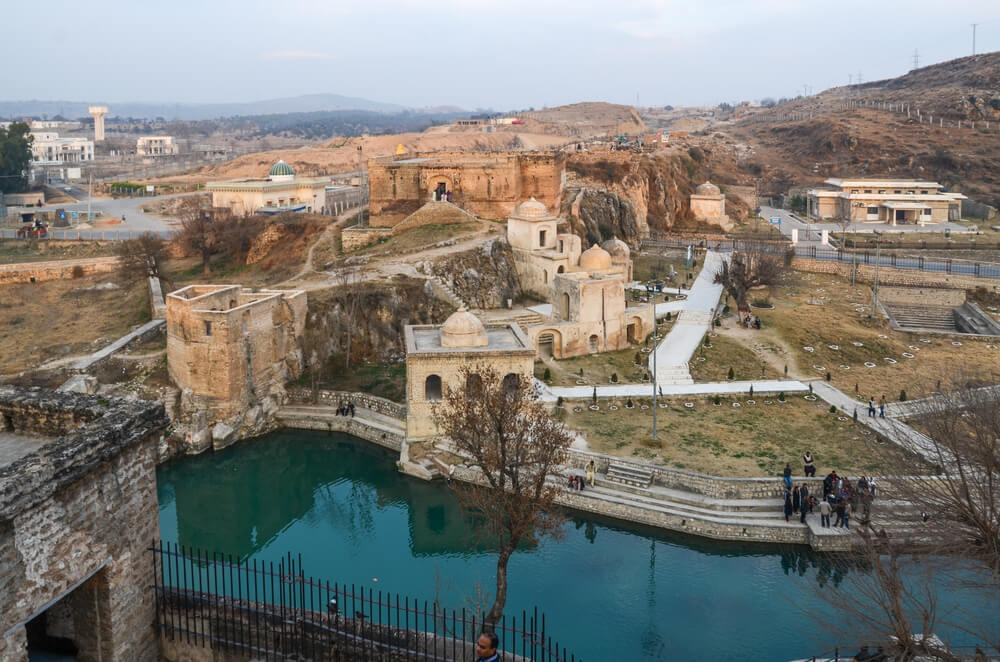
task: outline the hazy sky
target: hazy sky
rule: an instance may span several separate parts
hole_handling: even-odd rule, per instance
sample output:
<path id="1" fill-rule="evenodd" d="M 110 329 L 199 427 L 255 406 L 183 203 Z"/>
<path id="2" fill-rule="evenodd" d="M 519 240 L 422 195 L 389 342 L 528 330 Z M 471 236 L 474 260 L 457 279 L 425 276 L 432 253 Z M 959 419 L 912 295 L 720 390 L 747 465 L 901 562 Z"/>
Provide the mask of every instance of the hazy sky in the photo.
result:
<path id="1" fill-rule="evenodd" d="M 351 3 L 340 0 L 148 0 L 141 2 L 106 0 L 48 0 L 42 3 L 7 3 L 3 11 L 5 54 L 17 56 L 0 70 L 0 100 L 211 102 L 244 101 L 329 92 L 412 106 L 450 105 L 507 109 L 601 100 L 645 105 L 698 104 L 796 95 L 808 84 L 816 91 L 845 83 L 860 70 L 865 81 L 901 75 L 910 69 L 916 48 L 922 65 L 972 54 L 972 23 L 978 23 L 977 53 L 1000 49 L 1000 0 L 584 0 L 554 2 L 549 0 L 366 0 Z"/>

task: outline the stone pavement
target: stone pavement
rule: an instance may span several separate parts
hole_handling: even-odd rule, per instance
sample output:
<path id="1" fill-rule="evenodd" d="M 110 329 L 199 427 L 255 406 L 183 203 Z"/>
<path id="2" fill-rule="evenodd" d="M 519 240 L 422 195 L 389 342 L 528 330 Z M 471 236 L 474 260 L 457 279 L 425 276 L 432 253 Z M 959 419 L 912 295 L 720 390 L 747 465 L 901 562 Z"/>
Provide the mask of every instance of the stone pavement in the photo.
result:
<path id="1" fill-rule="evenodd" d="M 852 417 L 856 411 L 858 421 L 874 430 L 901 447 L 917 454 L 933 464 L 940 464 L 942 460 L 938 447 L 930 438 L 899 420 L 891 418 L 868 417 L 867 403 L 856 400 L 824 381 L 816 381 L 812 384 L 815 395 Z"/>
<path id="2" fill-rule="evenodd" d="M 746 394 L 752 385 L 755 394 L 776 393 L 784 392 L 789 393 L 803 392 L 808 390 L 808 386 L 802 382 L 794 380 L 759 380 L 755 381 L 711 382 L 686 384 L 658 384 L 659 394 L 663 397 Z M 594 386 L 554 387 L 535 380 L 536 387 L 543 402 L 553 402 L 559 397 L 570 399 L 584 399 L 593 397 Z M 632 397 L 643 398 L 652 397 L 653 387 L 651 383 L 637 384 L 605 385 L 596 387 L 598 398 L 615 398 Z"/>

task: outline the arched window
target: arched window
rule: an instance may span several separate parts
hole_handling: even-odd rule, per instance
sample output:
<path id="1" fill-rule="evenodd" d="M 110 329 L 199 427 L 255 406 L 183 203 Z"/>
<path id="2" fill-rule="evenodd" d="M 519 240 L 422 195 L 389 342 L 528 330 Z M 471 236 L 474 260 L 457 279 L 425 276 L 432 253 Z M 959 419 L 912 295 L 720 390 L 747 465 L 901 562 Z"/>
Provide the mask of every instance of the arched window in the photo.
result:
<path id="1" fill-rule="evenodd" d="M 483 386 L 481 377 L 477 374 L 469 374 L 466 379 L 466 393 L 468 397 L 477 397 L 481 395 L 483 391 Z"/>
<path id="2" fill-rule="evenodd" d="M 546 235 L 547 234 L 546 230 L 540 230 L 539 235 L 539 247 L 545 247 Z"/>
<path id="3" fill-rule="evenodd" d="M 442 400 L 442 384 L 441 377 L 437 375 L 429 375 L 425 381 L 425 400 L 429 402 L 438 402 Z"/>
<path id="4" fill-rule="evenodd" d="M 520 387 L 520 376 L 515 373 L 508 373 L 503 380 L 503 390 L 507 395 L 517 393 Z"/>
<path id="5" fill-rule="evenodd" d="M 562 318 L 565 320 L 569 320 L 570 316 L 570 298 L 568 293 L 563 293 L 562 300 Z"/>
<path id="6" fill-rule="evenodd" d="M 564 265 L 560 265 L 557 270 L 557 273 L 564 273 Z"/>

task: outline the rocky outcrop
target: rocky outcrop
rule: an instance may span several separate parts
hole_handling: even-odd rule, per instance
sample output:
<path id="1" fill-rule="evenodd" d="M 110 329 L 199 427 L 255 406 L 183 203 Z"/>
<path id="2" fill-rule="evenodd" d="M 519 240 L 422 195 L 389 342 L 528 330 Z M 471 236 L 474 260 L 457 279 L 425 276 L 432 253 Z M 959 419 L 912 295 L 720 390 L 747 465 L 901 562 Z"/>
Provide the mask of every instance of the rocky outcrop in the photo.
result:
<path id="1" fill-rule="evenodd" d="M 509 245 L 502 241 L 492 240 L 475 249 L 454 255 L 433 264 L 430 268 L 434 276 L 444 282 L 452 292 L 467 305 L 474 308 L 486 309 L 506 307 L 508 299 L 517 300 L 522 293 Z"/>

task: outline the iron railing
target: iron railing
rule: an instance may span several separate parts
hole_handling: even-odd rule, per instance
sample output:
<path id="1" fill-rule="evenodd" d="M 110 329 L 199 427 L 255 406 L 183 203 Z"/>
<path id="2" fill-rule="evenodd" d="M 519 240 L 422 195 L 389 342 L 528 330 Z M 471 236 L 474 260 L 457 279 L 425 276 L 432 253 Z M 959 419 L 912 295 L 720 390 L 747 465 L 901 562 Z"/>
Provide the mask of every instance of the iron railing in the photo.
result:
<path id="1" fill-rule="evenodd" d="M 186 644 L 267 660 L 293 659 L 342 662 L 411 661 L 457 662 L 475 659 L 475 640 L 484 628 L 484 613 L 466 609 L 448 609 L 435 601 L 419 600 L 361 586 L 318 581 L 303 574 L 301 557 L 289 554 L 277 563 L 252 561 L 158 541 L 148 549 L 153 558 L 156 625 L 162 636 Z M 545 615 L 536 608 L 504 617 L 493 627 L 508 662 L 576 662 L 580 660 L 548 635 Z"/>
<path id="2" fill-rule="evenodd" d="M 930 259 L 922 257 L 909 257 L 864 250 L 853 251 L 815 246 L 792 246 L 782 242 L 752 242 L 755 249 L 766 253 L 781 254 L 793 249 L 794 257 L 861 265 L 876 265 L 900 269 L 974 276 L 983 278 L 1000 279 L 1000 264 L 948 259 Z M 643 241 L 644 246 L 676 247 L 681 248 L 691 245 L 723 252 L 730 252 L 747 246 L 749 242 L 728 240 L 699 242 L 693 241 L 656 239 Z"/>

